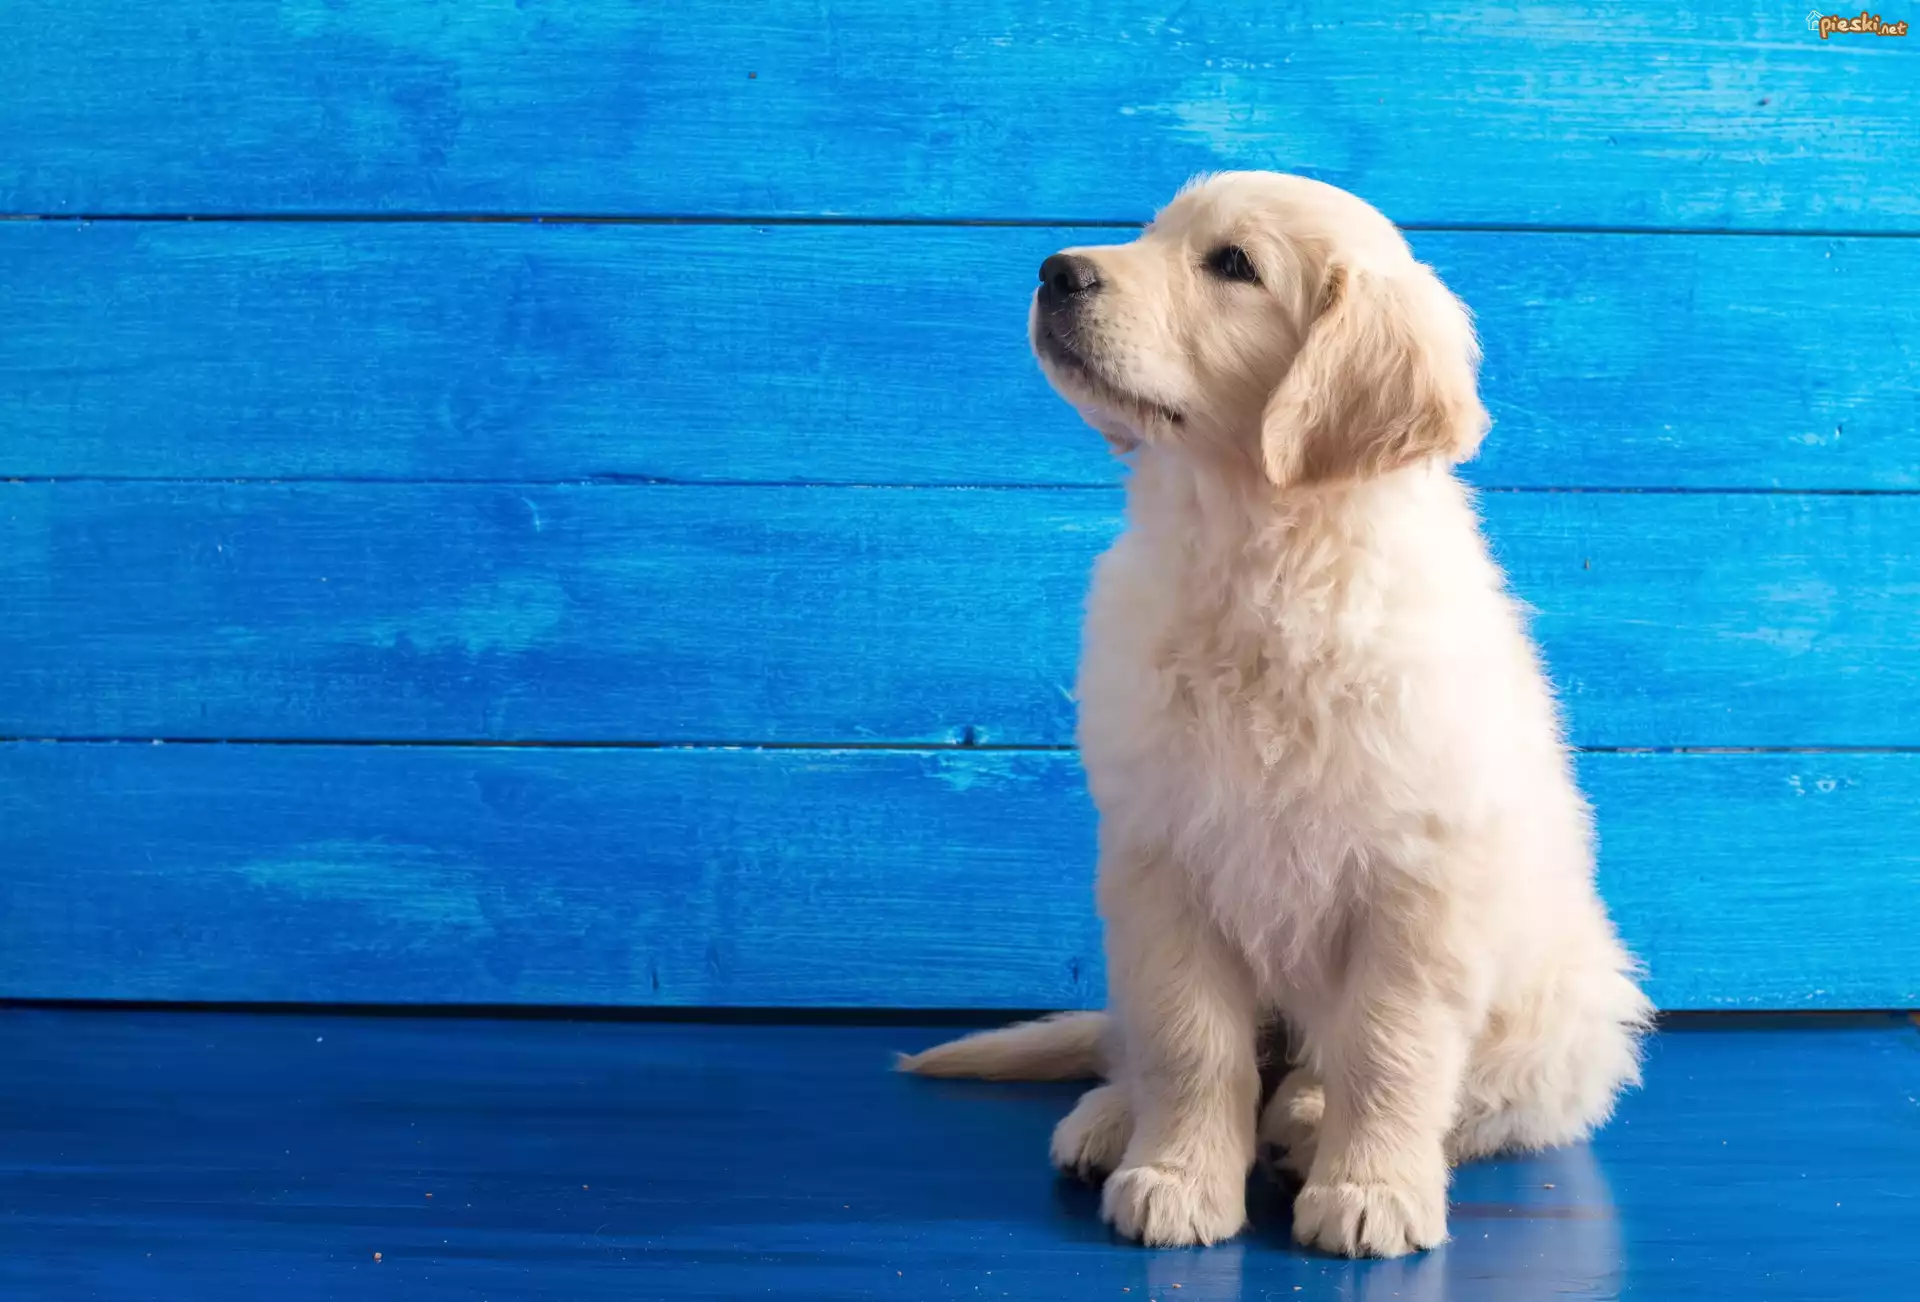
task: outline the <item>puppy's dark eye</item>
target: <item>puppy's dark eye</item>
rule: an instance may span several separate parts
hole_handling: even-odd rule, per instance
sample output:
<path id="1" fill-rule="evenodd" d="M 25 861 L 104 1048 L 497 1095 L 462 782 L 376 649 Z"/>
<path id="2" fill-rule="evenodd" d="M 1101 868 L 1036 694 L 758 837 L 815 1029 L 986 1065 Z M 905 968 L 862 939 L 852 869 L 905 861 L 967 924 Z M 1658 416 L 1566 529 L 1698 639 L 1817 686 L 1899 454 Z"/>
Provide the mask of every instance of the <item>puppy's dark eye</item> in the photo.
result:
<path id="1" fill-rule="evenodd" d="M 1211 273 L 1225 280 L 1254 284 L 1260 283 L 1258 273 L 1246 252 L 1241 247 L 1229 245 L 1214 250 L 1206 258 L 1205 265 Z"/>

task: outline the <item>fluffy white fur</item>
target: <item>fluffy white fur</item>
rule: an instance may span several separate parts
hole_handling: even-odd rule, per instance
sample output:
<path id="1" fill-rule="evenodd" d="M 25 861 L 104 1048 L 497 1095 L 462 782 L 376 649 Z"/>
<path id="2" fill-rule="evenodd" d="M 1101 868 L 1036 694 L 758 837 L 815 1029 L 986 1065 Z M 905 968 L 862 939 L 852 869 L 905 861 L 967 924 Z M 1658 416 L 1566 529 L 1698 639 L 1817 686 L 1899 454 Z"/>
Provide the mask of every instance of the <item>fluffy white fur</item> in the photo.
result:
<path id="1" fill-rule="evenodd" d="M 1594 887 L 1590 827 L 1538 658 L 1451 465 L 1473 454 L 1488 423 L 1476 393 L 1477 349 L 1468 315 L 1381 214 L 1349 194 L 1304 178 L 1242 172 L 1192 184 L 1130 245 L 1071 250 L 1097 270 L 1097 287 L 1036 295 L 1030 332 L 1049 381 L 1132 460 L 1126 530 L 1095 570 L 1079 678 L 1081 751 L 1101 818 L 1098 903 L 1107 928 L 1110 1009 L 975 1036 L 902 1062 L 924 1074 L 1107 1076 L 1057 1128 L 1052 1155 L 1061 1169 L 1104 1177 L 1103 1214 L 1121 1233 L 1158 1245 L 1212 1243 L 1240 1231 L 1257 1137 L 1284 1148 L 1301 1177 L 1293 1228 L 1300 1242 L 1339 1254 L 1395 1256 L 1443 1241 L 1449 1164 L 1502 1150 L 1553 1146 L 1585 1137 L 1637 1075 L 1637 1039 L 1651 1011 Z M 1280 1016 L 1302 1046 L 1293 1070 L 1260 1114 L 1256 1034 Z M 1244 249 L 1258 283 L 1220 272 L 1225 247 Z"/>

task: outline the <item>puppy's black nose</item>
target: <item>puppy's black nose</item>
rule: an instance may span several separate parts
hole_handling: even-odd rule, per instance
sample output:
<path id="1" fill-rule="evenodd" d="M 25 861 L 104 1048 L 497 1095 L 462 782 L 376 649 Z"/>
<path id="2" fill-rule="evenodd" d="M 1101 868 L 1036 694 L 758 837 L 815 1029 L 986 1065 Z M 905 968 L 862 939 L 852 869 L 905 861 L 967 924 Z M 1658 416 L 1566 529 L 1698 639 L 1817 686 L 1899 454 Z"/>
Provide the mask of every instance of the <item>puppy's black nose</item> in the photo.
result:
<path id="1" fill-rule="evenodd" d="M 1072 297 L 1094 291 L 1101 283 L 1096 266 L 1091 259 L 1077 255 L 1061 253 L 1050 256 L 1042 263 L 1039 275 L 1044 292 L 1057 301 L 1063 303 Z"/>

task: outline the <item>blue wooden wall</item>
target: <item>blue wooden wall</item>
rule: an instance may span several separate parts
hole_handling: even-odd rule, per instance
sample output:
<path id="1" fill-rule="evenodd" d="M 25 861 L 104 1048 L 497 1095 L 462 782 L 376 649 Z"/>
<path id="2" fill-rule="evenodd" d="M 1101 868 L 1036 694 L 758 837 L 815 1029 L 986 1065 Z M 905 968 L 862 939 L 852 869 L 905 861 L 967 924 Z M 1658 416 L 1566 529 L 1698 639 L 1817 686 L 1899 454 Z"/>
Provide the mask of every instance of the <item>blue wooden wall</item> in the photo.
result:
<path id="1" fill-rule="evenodd" d="M 1318 175 L 1379 203 L 1480 314 L 1494 434 L 1471 476 L 1563 690 L 1602 829 L 1603 884 L 1665 1007 L 1861 1007 L 1920 999 L 1920 40 L 1818 37 L 1778 0 L 1515 8 L 1073 2 L 675 4 L 520 0 L 12 0 L 1 56 L 0 370 L 0 996 L 190 1000 L 1029 1007 L 1098 1004 L 1103 980 L 1089 893 L 1093 823 L 1070 744 L 1075 628 L 1089 561 L 1116 528 L 1118 471 L 1026 360 L 1023 307 L 1039 258 L 1064 244 L 1121 239 L 1194 170 L 1264 166 Z"/>

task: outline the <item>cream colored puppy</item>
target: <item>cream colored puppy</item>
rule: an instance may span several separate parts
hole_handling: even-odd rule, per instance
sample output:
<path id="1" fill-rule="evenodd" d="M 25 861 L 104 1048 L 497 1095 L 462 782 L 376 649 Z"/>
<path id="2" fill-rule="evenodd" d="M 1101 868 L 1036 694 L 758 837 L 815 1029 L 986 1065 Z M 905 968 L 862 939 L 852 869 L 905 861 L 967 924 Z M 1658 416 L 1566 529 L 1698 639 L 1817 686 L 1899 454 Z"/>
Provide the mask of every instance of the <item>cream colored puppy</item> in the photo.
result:
<path id="1" fill-rule="evenodd" d="M 1578 1140 L 1609 1115 L 1619 1089 L 1637 1080 L 1637 1039 L 1651 1012 L 1595 889 L 1589 821 L 1537 656 L 1452 465 L 1473 454 L 1489 423 L 1476 393 L 1477 347 L 1468 314 L 1381 214 L 1348 193 L 1300 177 L 1242 172 L 1188 186 L 1132 244 L 1069 250 L 1046 260 L 1029 318 L 1033 347 L 1052 385 L 1132 460 L 1125 531 L 1095 569 L 1079 678 L 1081 751 L 1100 816 L 1098 902 L 1106 927 L 1111 1014 L 1073 1015 L 963 1039 L 902 1062 L 922 1074 L 1048 1077 L 1108 1073 L 1055 1132 L 1054 1159 L 1064 1170 L 1105 1174 L 1103 1213 L 1120 1232 L 1156 1245 L 1211 1243 L 1240 1231 L 1257 1135 L 1283 1146 L 1305 1182 L 1294 1205 L 1295 1238 L 1334 1253 L 1393 1256 L 1442 1242 L 1450 1162 Z M 1255 1035 L 1276 1016 L 1292 1027 L 1303 1051 L 1261 1117 Z"/>

